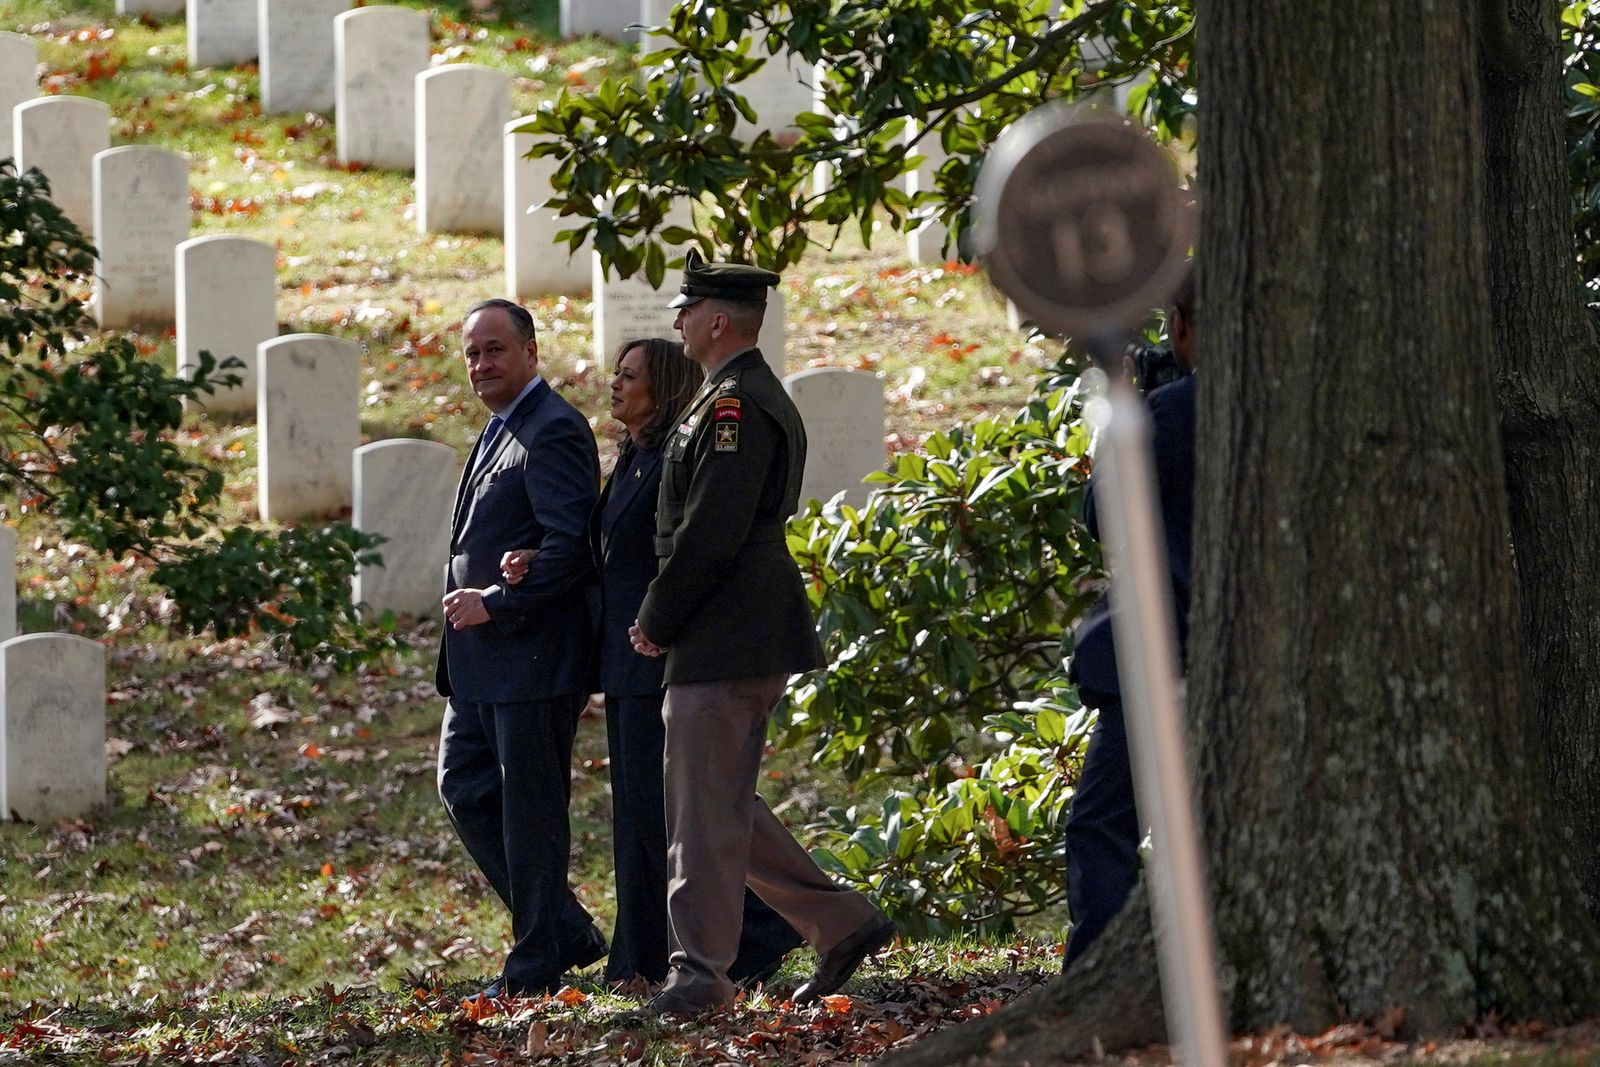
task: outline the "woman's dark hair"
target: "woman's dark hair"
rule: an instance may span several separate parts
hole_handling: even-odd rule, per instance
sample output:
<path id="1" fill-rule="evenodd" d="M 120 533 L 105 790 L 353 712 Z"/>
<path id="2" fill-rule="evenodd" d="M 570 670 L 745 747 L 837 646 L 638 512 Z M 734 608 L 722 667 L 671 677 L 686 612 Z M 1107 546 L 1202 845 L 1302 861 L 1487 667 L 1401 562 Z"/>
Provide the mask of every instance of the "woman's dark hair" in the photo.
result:
<path id="1" fill-rule="evenodd" d="M 659 447 L 666 439 L 676 424 L 679 415 L 688 405 L 704 380 L 703 369 L 685 356 L 682 344 L 662 338 L 629 339 L 619 347 L 611 363 L 612 372 L 616 373 L 624 356 L 635 347 L 643 349 L 645 383 L 656 406 L 656 414 L 639 435 L 639 445 L 648 449 Z"/>

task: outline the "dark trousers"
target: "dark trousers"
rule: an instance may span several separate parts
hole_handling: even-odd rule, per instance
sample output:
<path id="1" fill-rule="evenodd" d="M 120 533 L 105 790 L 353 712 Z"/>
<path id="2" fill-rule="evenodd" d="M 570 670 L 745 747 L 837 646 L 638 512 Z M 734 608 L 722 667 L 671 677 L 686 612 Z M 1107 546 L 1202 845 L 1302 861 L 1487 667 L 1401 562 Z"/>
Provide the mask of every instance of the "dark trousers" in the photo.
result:
<path id="1" fill-rule="evenodd" d="M 1098 711 L 1065 829 L 1067 895 L 1072 921 L 1065 952 L 1064 969 L 1083 953 L 1120 911 L 1138 880 L 1140 825 L 1137 814 L 1120 696 L 1080 690 L 1081 702 Z"/>
<path id="2" fill-rule="evenodd" d="M 592 919 L 572 894 L 567 881 L 570 844 L 568 813 L 571 784 L 571 755 L 576 723 L 587 698 L 580 694 L 530 702 L 470 703 L 449 700 L 442 725 L 438 769 L 438 787 L 448 815 L 466 849 L 511 914 L 513 945 L 503 968 L 507 980 L 532 986 L 557 983 Z"/>
<path id="3" fill-rule="evenodd" d="M 626 981 L 637 975 L 656 983 L 667 976 L 669 955 L 667 837 L 663 785 L 665 727 L 662 714 L 665 692 L 637 696 L 606 694 L 606 716 L 613 801 L 613 835 L 617 901 L 617 915 L 606 972 L 608 982 Z M 764 965 L 803 943 L 799 933 L 749 889 L 745 890 L 738 958 L 728 973 L 735 981 L 758 972 Z"/>

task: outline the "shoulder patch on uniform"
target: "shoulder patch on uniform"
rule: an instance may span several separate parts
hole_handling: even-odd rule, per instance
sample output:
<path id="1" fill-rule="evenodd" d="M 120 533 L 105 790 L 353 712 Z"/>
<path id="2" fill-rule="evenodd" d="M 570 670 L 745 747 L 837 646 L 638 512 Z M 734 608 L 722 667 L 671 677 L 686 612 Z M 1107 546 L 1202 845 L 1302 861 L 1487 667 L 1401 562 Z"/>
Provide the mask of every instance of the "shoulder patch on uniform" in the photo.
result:
<path id="1" fill-rule="evenodd" d="M 718 387 L 718 392 L 723 394 L 730 393 L 737 389 L 739 376 L 735 374 L 723 380 Z"/>
<path id="2" fill-rule="evenodd" d="M 734 397 L 718 397 L 713 404 L 717 408 L 733 408 L 738 409 L 741 405 L 741 399 Z"/>
<path id="3" fill-rule="evenodd" d="M 715 450 L 719 452 L 738 452 L 738 436 L 739 426 L 735 423 L 730 422 L 716 425 Z"/>

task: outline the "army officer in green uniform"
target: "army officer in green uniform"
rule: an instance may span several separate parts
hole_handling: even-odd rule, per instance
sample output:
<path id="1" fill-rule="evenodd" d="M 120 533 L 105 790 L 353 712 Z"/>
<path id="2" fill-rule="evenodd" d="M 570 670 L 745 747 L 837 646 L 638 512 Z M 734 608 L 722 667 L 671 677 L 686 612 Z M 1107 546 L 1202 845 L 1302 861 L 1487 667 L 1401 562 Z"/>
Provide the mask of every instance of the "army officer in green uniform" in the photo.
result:
<path id="1" fill-rule="evenodd" d="M 706 263 L 690 251 L 680 294 L 671 302 L 687 356 L 704 366 L 707 378 L 664 445 L 655 548 L 660 564 L 631 633 L 636 651 L 665 656 L 665 795 L 669 849 L 668 915 L 674 944 L 667 981 L 645 1012 L 693 1014 L 727 1005 L 735 994 L 726 972 L 736 956 L 745 884 L 800 932 L 819 955 L 816 973 L 794 994 L 800 1004 L 837 990 L 864 960 L 892 940 L 896 927 L 863 896 L 830 881 L 755 791 L 768 719 L 790 676 L 825 663 L 799 571 L 785 544 L 785 523 L 796 509 L 807 447 L 802 419 L 755 344 L 775 273 L 739 264 Z"/>

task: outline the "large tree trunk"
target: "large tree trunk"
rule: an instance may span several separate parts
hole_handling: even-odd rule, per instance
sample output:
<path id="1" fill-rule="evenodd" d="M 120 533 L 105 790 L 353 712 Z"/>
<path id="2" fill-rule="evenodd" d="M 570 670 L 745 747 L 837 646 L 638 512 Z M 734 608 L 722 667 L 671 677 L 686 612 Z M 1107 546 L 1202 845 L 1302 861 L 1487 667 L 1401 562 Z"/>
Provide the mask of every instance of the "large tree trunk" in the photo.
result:
<path id="1" fill-rule="evenodd" d="M 1438 1033 L 1492 1011 L 1519 1018 L 1564 1019 L 1596 1010 L 1600 941 L 1554 843 L 1540 740 L 1528 707 L 1493 378 L 1478 20 L 1456 7 L 1341 0 L 1282 5 L 1249 0 L 1206 0 L 1200 8 L 1202 265 L 1199 476 L 1189 696 L 1229 1023 L 1243 1029 L 1286 1023 L 1307 1030 L 1400 1007 L 1417 1032 Z M 1072 992 L 1082 975 L 988 1022 L 980 1051 L 956 1029 L 918 1051 L 923 1062 L 1041 1063 L 1036 1035 L 1057 1025 L 1069 1055 L 1109 1017 L 1094 985 L 1137 989 L 1135 978 L 1114 967 Z M 1127 969 L 1149 968 L 1149 952 L 1131 952 Z M 1126 913 L 1106 936 L 1128 939 Z"/>
<path id="2" fill-rule="evenodd" d="M 1235 1025 L 1291 1024 L 1308 1029 L 1401 1005 L 1418 1028 L 1433 1032 L 1493 1009 L 1517 1017 L 1563 1017 L 1594 1006 L 1595 933 L 1553 851 L 1540 788 L 1545 772 L 1527 710 L 1492 374 L 1477 21 L 1454 7 L 1331 0 L 1295 5 L 1209 0 L 1201 8 L 1203 267 L 1201 422 L 1191 688 L 1221 945 Z"/>
<path id="3" fill-rule="evenodd" d="M 1504 451 L 1530 683 L 1530 705 L 1542 730 L 1554 791 L 1550 812 L 1564 818 L 1565 851 L 1575 865 L 1592 912 L 1600 913 L 1600 348 L 1592 334 L 1571 252 L 1556 0 L 1506 0 L 1497 6 L 1485 44 L 1489 260 Z"/>

